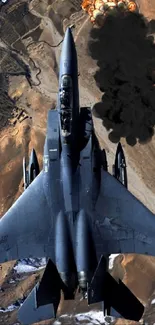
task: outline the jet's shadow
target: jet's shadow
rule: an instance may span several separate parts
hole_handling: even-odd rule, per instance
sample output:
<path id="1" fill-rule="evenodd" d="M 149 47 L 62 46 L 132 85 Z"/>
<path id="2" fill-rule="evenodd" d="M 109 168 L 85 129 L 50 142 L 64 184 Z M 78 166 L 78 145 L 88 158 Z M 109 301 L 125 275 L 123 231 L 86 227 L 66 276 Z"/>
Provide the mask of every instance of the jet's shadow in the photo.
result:
<path id="1" fill-rule="evenodd" d="M 119 142 L 121 137 L 125 137 L 128 144 L 134 146 L 136 142 L 145 143 L 151 140 L 154 133 L 155 117 L 155 48 L 153 36 L 148 35 L 155 31 L 155 21 L 148 22 L 142 15 L 138 14 L 128 13 L 124 15 L 120 14 L 117 16 L 109 16 L 106 18 L 103 26 L 99 28 L 93 28 L 90 33 L 90 37 L 88 43 L 88 54 L 95 60 L 97 60 L 98 69 L 94 76 L 97 85 L 103 93 L 101 101 L 95 104 L 93 110 L 94 115 L 102 120 L 103 124 L 109 132 L 109 139 L 115 143 Z"/>

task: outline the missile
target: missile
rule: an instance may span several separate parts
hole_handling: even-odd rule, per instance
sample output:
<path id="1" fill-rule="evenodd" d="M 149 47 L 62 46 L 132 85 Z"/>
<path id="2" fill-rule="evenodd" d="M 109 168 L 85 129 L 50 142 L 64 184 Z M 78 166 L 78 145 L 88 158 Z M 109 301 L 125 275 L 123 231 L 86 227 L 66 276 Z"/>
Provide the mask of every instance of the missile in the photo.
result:
<path id="1" fill-rule="evenodd" d="M 108 166 L 106 152 L 104 148 L 101 152 L 102 165 L 104 170 L 107 171 L 108 171 Z"/>
<path id="2" fill-rule="evenodd" d="M 113 166 L 113 172 L 112 172 L 114 177 L 119 181 L 127 188 L 127 177 L 126 164 L 125 157 L 121 143 L 119 141 L 117 148 L 115 158 L 115 162 Z"/>
<path id="3" fill-rule="evenodd" d="M 28 187 L 29 183 L 28 185 L 28 172 L 26 170 L 26 160 L 24 156 L 23 161 L 23 182 L 24 190 Z"/>
<path id="4" fill-rule="evenodd" d="M 39 173 L 40 172 L 39 167 L 38 161 L 35 150 L 33 149 L 32 149 L 29 162 L 29 168 L 28 172 L 29 178 L 29 184 L 34 180 Z"/>
<path id="5" fill-rule="evenodd" d="M 29 161 L 29 163 L 28 172 L 26 169 L 26 160 L 24 156 L 23 161 L 23 174 L 24 190 L 25 190 L 36 177 L 39 173 L 40 172 L 39 167 L 38 161 L 35 150 L 33 149 L 32 149 Z"/>

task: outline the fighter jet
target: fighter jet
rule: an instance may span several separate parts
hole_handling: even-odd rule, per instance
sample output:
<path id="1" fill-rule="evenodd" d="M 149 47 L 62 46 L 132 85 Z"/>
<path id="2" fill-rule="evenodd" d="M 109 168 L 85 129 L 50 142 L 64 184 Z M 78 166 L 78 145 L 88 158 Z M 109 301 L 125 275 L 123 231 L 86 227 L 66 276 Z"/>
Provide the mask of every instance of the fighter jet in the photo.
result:
<path id="1" fill-rule="evenodd" d="M 39 167 L 38 161 L 36 153 L 34 149 L 32 149 L 30 157 L 28 171 L 26 169 L 26 160 L 24 156 L 23 161 L 23 173 L 24 187 L 24 191 L 27 188 L 36 177 L 39 173 L 40 172 Z"/>
<path id="2" fill-rule="evenodd" d="M 107 261 L 108 255 L 114 253 L 131 253 L 155 255 L 155 216 L 139 201 L 116 179 L 103 168 L 103 161 L 99 144 L 95 132 L 92 119 L 91 108 L 80 107 L 79 102 L 77 57 L 74 39 L 69 27 L 65 33 L 60 60 L 59 83 L 57 106 L 55 110 L 49 110 L 47 121 L 47 131 L 44 148 L 43 163 L 43 169 L 18 199 L 0 220 L 0 263 L 12 260 L 33 257 L 45 257 L 49 259 L 41 280 L 34 288 L 21 307 L 18 312 L 18 319 L 24 324 L 29 324 L 56 316 L 57 310 L 60 301 L 61 291 L 64 295 L 64 299 L 74 299 L 78 287 L 85 298 L 87 295 L 88 303 L 104 302 L 103 311 L 110 315 L 112 308 L 127 319 L 140 320 L 145 308 L 133 294 L 121 281 L 117 282 L 108 272 Z"/>
<path id="3" fill-rule="evenodd" d="M 119 141 L 117 148 L 115 158 L 115 164 L 113 166 L 113 176 L 119 181 L 127 188 L 127 177 L 126 164 L 125 157 L 121 143 Z"/>

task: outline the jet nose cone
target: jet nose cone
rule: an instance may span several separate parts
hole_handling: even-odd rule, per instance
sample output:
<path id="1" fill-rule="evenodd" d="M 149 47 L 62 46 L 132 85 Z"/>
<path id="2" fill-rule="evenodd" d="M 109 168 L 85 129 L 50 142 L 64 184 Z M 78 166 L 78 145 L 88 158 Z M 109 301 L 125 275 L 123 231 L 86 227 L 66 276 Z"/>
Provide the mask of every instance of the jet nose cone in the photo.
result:
<path id="1" fill-rule="evenodd" d="M 116 154 L 123 153 L 123 151 L 121 143 L 119 141 L 117 148 L 116 152 L 118 153 Z"/>
<path id="2" fill-rule="evenodd" d="M 70 57 L 71 53 L 75 47 L 74 42 L 73 36 L 71 30 L 72 29 L 68 27 L 66 30 L 63 42 L 62 51 L 62 55 L 64 55 L 68 53 Z"/>
<path id="3" fill-rule="evenodd" d="M 117 160 L 115 161 L 120 160 L 118 159 L 124 160 L 125 163 L 125 156 L 121 143 L 119 142 L 117 147 L 115 159 Z"/>
<path id="4" fill-rule="evenodd" d="M 32 166 L 36 171 L 37 175 L 39 174 L 39 165 L 36 153 L 34 149 L 32 149 L 29 162 L 29 168 L 31 169 Z"/>
<path id="5" fill-rule="evenodd" d="M 77 57 L 75 45 L 73 37 L 71 30 L 71 28 L 67 28 L 64 38 L 62 46 L 62 48 L 60 60 L 60 76 L 65 75 L 63 74 L 68 74 L 72 75 L 76 72 L 77 74 Z"/>
<path id="6" fill-rule="evenodd" d="M 32 149 L 30 157 L 31 162 L 35 162 L 37 159 L 36 153 L 34 149 Z"/>
<path id="7" fill-rule="evenodd" d="M 65 34 L 64 41 L 66 40 L 70 42 L 74 42 L 72 32 L 70 27 L 69 26 L 66 30 Z"/>

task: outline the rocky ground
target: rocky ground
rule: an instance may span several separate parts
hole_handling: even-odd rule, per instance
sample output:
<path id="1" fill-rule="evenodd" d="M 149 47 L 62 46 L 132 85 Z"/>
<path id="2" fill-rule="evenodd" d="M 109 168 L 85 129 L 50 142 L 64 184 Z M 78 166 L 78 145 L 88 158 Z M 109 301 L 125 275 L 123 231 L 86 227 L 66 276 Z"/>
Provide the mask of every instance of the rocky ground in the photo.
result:
<path id="1" fill-rule="evenodd" d="M 117 144 L 120 138 L 125 151 L 128 168 L 129 190 L 148 207 L 151 211 L 155 212 L 154 202 L 155 184 L 155 138 L 153 134 L 153 129 L 155 122 L 155 58 L 154 36 L 155 30 L 155 0 L 137 0 L 141 15 L 135 16 L 130 15 L 123 19 L 119 17 L 107 20 L 101 29 L 93 28 L 87 15 L 80 9 L 80 0 L 8 0 L 5 5 L 0 4 L 0 155 L 1 159 L 0 166 L 0 216 L 4 214 L 15 200 L 23 191 L 22 168 L 22 156 L 28 157 L 33 146 L 36 150 L 41 167 L 44 140 L 46 129 L 46 121 L 48 108 L 55 107 L 58 85 L 58 79 L 59 59 L 64 32 L 67 26 L 74 24 L 73 32 L 77 48 L 79 68 L 80 104 L 94 106 L 94 121 L 96 132 L 102 147 L 106 148 L 110 173 Z M 143 320 L 150 325 L 155 323 L 155 259 L 151 257 L 132 255 L 119 255 L 115 260 L 112 272 L 115 277 L 120 277 L 146 306 Z M 7 325 L 18 324 L 16 317 L 16 310 L 42 273 L 39 264 L 33 261 L 36 268 L 29 273 L 30 269 L 24 269 L 24 275 L 16 271 L 15 261 L 3 264 L 0 270 L 0 324 Z M 96 311 L 101 306 L 94 306 L 95 311 L 91 312 L 92 308 L 88 308 L 85 302 L 80 300 L 79 295 L 74 303 L 61 303 L 59 307 L 59 315 L 64 314 L 54 324 L 103 324 L 101 313 Z M 117 323 L 123 325 L 129 322 L 120 319 Z M 47 325 L 52 324 L 52 320 L 41 323 Z M 83 312 L 88 312 L 84 315 L 78 315 Z M 109 129 L 113 130 L 109 136 Z"/>

